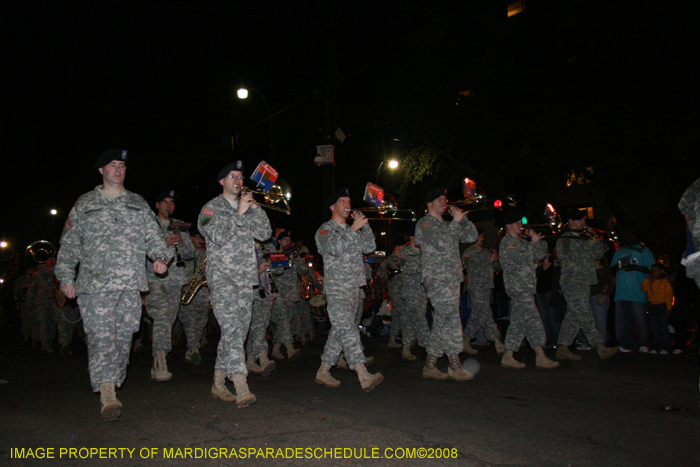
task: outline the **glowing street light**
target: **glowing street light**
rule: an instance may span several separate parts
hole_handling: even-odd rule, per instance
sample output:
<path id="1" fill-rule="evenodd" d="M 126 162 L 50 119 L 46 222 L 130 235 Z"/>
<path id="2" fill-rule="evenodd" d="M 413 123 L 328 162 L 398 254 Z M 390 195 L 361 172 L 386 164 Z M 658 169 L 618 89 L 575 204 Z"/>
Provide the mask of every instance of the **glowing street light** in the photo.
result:
<path id="1" fill-rule="evenodd" d="M 51 209 L 50 212 L 51 215 L 53 216 L 57 215 L 58 211 L 55 209 Z"/>
<path id="2" fill-rule="evenodd" d="M 389 168 L 394 169 L 398 168 L 399 164 L 399 163 L 397 160 L 393 159 L 389 162 Z"/>
<path id="3" fill-rule="evenodd" d="M 0 241 L 0 248 L 5 249 L 8 245 L 8 243 L 4 241 Z"/>
<path id="4" fill-rule="evenodd" d="M 249 93 L 247 89 L 243 87 L 242 87 L 237 90 L 237 97 L 240 99 L 245 99 L 247 98 Z"/>

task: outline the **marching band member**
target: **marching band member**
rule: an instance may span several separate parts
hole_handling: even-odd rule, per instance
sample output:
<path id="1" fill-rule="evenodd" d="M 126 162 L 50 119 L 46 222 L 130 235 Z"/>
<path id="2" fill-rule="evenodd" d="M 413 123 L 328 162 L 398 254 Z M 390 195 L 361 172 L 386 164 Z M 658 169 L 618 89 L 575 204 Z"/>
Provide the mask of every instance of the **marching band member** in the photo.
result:
<path id="1" fill-rule="evenodd" d="M 402 358 L 413 362 L 417 358 L 411 352 L 412 345 L 417 342 L 419 346 L 427 349 L 430 338 L 430 330 L 426 320 L 427 295 L 421 280 L 422 267 L 421 262 L 421 251 L 415 244 L 415 225 L 413 225 L 408 232 L 409 241 L 401 251 L 400 262 L 402 269 L 403 283 L 400 293 L 405 305 L 404 318 L 402 324 Z"/>
<path id="2" fill-rule="evenodd" d="M 271 243 L 256 242 L 256 250 L 257 270 L 259 285 L 254 288 L 252 314 L 250 329 L 246 350 L 247 358 L 246 363 L 248 371 L 261 374 L 266 377 L 275 369 L 276 365 L 274 361 L 270 361 L 268 355 L 269 348 L 266 336 L 267 329 L 270 323 L 272 308 L 278 294 L 274 280 L 270 274 L 271 263 L 269 257 L 269 253 L 275 250 Z M 265 251 L 266 245 L 270 246 L 269 251 Z M 256 363 L 258 359 L 260 363 Z"/>
<path id="3" fill-rule="evenodd" d="M 597 284 L 597 277 L 594 260 L 602 258 L 605 251 L 604 245 L 595 237 L 589 240 L 581 240 L 579 232 L 567 231 L 557 241 L 557 247 L 558 257 L 562 265 L 560 282 L 567 305 L 567 310 L 561 328 L 557 344 L 556 359 L 575 361 L 582 359 L 580 355 L 575 355 L 567 347 L 572 344 L 580 327 L 591 347 L 596 349 L 601 360 L 606 360 L 616 355 L 620 348 L 609 348 L 604 345 L 604 338 L 596 328 L 593 312 L 590 305 L 590 286 Z M 586 213 L 582 210 L 571 210 L 568 215 L 568 229 L 581 231 L 586 225 Z"/>
<path id="4" fill-rule="evenodd" d="M 355 323 L 356 314 L 363 298 L 362 286 L 366 285 L 366 278 L 362 255 L 373 252 L 376 247 L 374 237 L 367 218 L 360 211 L 354 212 L 352 225 L 347 224 L 351 209 L 351 199 L 347 189 L 342 189 L 331 195 L 327 203 L 333 217 L 321 226 L 314 235 L 318 251 L 324 258 L 324 290 L 328 303 L 328 314 L 332 326 L 321 357 L 322 362 L 315 379 L 316 383 L 334 388 L 340 386 L 340 382 L 331 376 L 330 368 L 338 362 L 341 352 L 345 355 L 349 368 L 357 373 L 360 384 L 365 392 L 369 392 L 383 381 L 383 376 L 378 373 L 373 375 L 368 372 L 365 365 L 366 361 L 361 344 L 359 330 Z"/>
<path id="5" fill-rule="evenodd" d="M 422 372 L 423 378 L 441 380 L 451 378 L 461 382 L 472 380 L 474 376 L 463 368 L 458 355 L 463 349 L 462 331 L 459 313 L 459 300 L 460 284 L 463 280 L 462 267 L 459 254 L 459 243 L 470 243 L 476 241 L 478 237 L 475 226 L 468 220 L 465 212 L 455 207 L 450 209 L 453 220 L 449 222 L 443 219 L 447 205 L 447 190 L 442 187 L 428 191 L 425 200 L 429 213 L 418 221 L 416 228 L 416 243 L 422 250 L 422 280 L 430 300 L 434 308 L 433 323 L 425 365 Z M 436 368 L 437 361 L 444 353 L 449 359 L 448 374 L 442 372 Z"/>
<path id="6" fill-rule="evenodd" d="M 188 232 L 182 233 L 178 231 L 168 230 L 172 223 L 183 222 L 171 217 L 175 209 L 175 190 L 166 190 L 159 193 L 156 198 L 157 221 L 166 244 L 173 254 L 173 259 L 165 273 L 159 274 L 153 270 L 153 262 L 147 261 L 147 272 L 149 283 L 149 291 L 144 297 L 144 303 L 149 316 L 153 319 L 153 337 L 152 344 L 153 366 L 151 370 L 151 378 L 159 382 L 168 381 L 172 378 L 172 374 L 168 371 L 166 359 L 167 355 L 172 349 L 172 329 L 178 314 L 182 286 L 188 283 L 189 277 L 184 263 L 178 263 L 182 260 L 194 257 L 194 247 Z"/>
<path id="7" fill-rule="evenodd" d="M 126 376 L 133 333 L 139 329 L 142 302 L 141 293 L 148 290 L 145 262 L 147 254 L 153 262 L 154 272 L 161 274 L 166 273 L 172 254 L 167 247 L 152 212 L 144 199 L 124 188 L 127 154 L 127 150 L 113 149 L 100 154 L 95 165 L 103 179 L 103 184 L 78 199 L 65 223 L 55 274 L 67 299 L 77 298 L 87 337 L 90 379 L 93 390 L 100 393 L 102 420 L 115 420 L 121 416 L 123 404 L 116 398 L 115 387 L 120 387 Z M 79 263 L 81 268 L 75 281 L 76 267 Z"/>
<path id="8" fill-rule="evenodd" d="M 197 292 L 189 305 L 180 304 L 179 317 L 184 328 L 187 342 L 187 350 L 185 356 L 185 361 L 196 366 L 201 366 L 201 357 L 199 352 L 200 342 L 208 321 L 209 315 L 209 298 L 210 292 L 208 286 L 204 285 Z M 190 279 L 206 259 L 206 241 L 203 235 L 197 231 L 193 231 L 190 236 L 194 249 L 194 257 L 190 260 L 186 260 L 188 268 L 188 275 Z"/>
<path id="9" fill-rule="evenodd" d="M 503 221 L 507 229 L 507 233 L 501 242 L 499 252 L 500 261 L 503 269 L 503 274 L 506 291 L 511 300 L 510 323 L 507 332 L 504 354 L 501 361 L 501 366 L 505 368 L 520 369 L 525 368 L 525 364 L 517 361 L 513 356 L 513 352 L 518 351 L 524 336 L 536 352 L 536 369 L 553 369 L 558 367 L 560 363 L 549 360 L 544 353 L 545 335 L 544 328 L 534 301 L 534 295 L 536 291 L 536 279 L 535 275 L 536 263 L 547 255 L 547 244 L 537 232 L 531 230 L 529 234 L 532 241 L 528 242 L 520 237 L 523 231 L 522 222 L 523 213 L 519 212 L 509 212 L 504 215 Z"/>
<path id="10" fill-rule="evenodd" d="M 462 262 L 467 272 L 467 288 L 471 305 L 471 314 L 464 328 L 464 350 L 471 355 L 475 355 L 479 352 L 470 345 L 471 338 L 474 337 L 479 328 L 483 328 L 486 338 L 494 343 L 498 355 L 502 355 L 505 350 L 497 327 L 493 319 L 493 315 L 490 305 L 491 292 L 494 286 L 493 274 L 501 268 L 497 252 L 486 248 L 484 244 L 484 234 L 480 233 L 477 242 L 465 250 L 462 256 Z"/>
<path id="11" fill-rule="evenodd" d="M 221 336 L 218 346 L 213 385 L 211 389 L 212 395 L 227 402 L 235 400 L 239 409 L 253 404 L 257 399 L 249 390 L 246 377 L 247 373 L 244 342 L 250 326 L 253 301 L 253 286 L 258 285 L 257 265 L 254 240 L 265 241 L 272 234 L 269 219 L 262 209 L 253 202 L 252 193 L 242 190 L 244 166 L 243 161 L 236 161 L 225 166 L 219 173 L 217 179 L 223 188 L 222 194 L 207 203 L 201 211 L 198 222 L 199 230 L 206 239 L 208 251 L 207 277 L 213 309 L 221 329 Z M 227 376 L 233 381 L 236 393 L 235 397 L 227 388 L 225 382 Z"/>

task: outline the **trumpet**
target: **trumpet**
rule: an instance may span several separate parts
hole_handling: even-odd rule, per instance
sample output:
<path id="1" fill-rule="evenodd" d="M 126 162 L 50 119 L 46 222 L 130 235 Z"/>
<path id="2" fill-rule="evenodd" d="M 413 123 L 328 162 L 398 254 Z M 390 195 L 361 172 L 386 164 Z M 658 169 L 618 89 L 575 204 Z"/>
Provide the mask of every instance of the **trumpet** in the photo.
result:
<path id="1" fill-rule="evenodd" d="M 249 188 L 242 185 L 235 185 L 233 186 L 241 189 L 241 191 L 252 193 L 253 195 L 258 194 L 264 196 L 264 202 L 257 201 L 253 199 L 252 203 L 262 207 L 282 212 L 288 215 L 292 212 L 286 196 L 282 194 L 282 189 L 279 185 L 274 185 L 269 192 L 262 190 Z M 284 207 L 273 206 L 278 203 L 282 203 Z"/>

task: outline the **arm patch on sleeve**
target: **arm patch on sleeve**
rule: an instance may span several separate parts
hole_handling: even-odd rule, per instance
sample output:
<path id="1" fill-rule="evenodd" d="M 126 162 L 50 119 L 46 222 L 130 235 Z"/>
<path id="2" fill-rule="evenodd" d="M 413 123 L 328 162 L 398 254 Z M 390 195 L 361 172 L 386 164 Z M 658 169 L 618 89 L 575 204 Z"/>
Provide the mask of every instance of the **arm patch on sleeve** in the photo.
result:
<path id="1" fill-rule="evenodd" d="M 66 230 L 69 230 L 73 225 L 71 220 L 70 217 L 68 217 L 65 222 L 64 226 Z"/>

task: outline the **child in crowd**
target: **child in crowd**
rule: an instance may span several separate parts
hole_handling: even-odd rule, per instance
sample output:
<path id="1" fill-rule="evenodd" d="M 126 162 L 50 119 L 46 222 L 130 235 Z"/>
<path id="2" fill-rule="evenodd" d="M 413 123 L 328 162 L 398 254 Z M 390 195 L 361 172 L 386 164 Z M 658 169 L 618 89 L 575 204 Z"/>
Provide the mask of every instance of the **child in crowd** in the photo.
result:
<path id="1" fill-rule="evenodd" d="M 648 312 L 653 334 L 653 350 L 649 353 L 667 355 L 671 350 L 671 341 L 668 326 L 668 317 L 670 314 L 673 302 L 673 290 L 671 285 L 666 276 L 666 269 L 663 264 L 657 263 L 652 266 L 651 274 L 642 282 L 641 289 L 648 294 Z"/>

